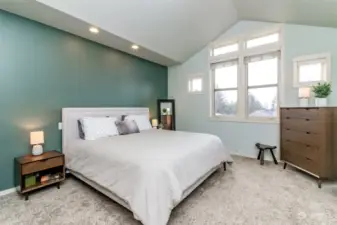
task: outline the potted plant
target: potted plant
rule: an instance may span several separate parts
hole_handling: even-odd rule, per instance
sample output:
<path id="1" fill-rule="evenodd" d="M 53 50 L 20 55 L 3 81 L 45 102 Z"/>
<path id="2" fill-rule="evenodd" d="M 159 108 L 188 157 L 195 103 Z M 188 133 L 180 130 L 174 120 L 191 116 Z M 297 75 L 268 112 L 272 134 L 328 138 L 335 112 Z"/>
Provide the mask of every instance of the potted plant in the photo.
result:
<path id="1" fill-rule="evenodd" d="M 166 108 L 162 109 L 163 116 L 164 115 L 168 114 L 167 113 L 167 109 Z"/>
<path id="2" fill-rule="evenodd" d="M 331 93 L 332 92 L 331 87 L 331 83 L 325 82 L 323 83 L 318 83 L 318 84 L 313 86 L 312 89 L 312 90 L 315 95 L 315 105 L 318 106 L 327 106 L 327 98 Z"/>

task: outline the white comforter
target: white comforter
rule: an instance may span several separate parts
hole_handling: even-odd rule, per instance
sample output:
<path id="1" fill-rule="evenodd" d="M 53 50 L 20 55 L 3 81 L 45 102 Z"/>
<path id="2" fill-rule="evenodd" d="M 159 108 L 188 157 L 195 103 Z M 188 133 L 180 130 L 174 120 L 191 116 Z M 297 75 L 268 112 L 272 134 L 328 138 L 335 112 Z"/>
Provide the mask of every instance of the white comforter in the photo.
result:
<path id="1" fill-rule="evenodd" d="M 172 208 L 181 201 L 183 192 L 214 167 L 225 161 L 232 161 L 232 159 L 219 138 L 213 135 L 172 131 L 158 130 L 149 130 L 141 133 L 100 139 L 95 141 L 89 141 L 79 140 L 67 147 L 66 160 L 68 168 L 103 186 L 127 202 L 136 219 L 141 221 L 145 225 L 163 225 L 167 224 Z"/>

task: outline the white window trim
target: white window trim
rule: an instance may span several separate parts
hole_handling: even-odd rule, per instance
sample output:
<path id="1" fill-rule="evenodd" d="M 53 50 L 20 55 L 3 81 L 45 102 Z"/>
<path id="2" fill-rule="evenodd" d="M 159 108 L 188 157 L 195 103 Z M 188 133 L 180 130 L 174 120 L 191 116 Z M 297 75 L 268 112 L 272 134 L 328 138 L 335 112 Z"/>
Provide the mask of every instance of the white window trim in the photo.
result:
<path id="1" fill-rule="evenodd" d="M 280 120 L 279 115 L 279 109 L 282 104 L 284 97 L 282 92 L 284 84 L 284 45 L 284 32 L 283 25 L 281 24 L 257 33 L 255 32 L 240 36 L 232 39 L 228 42 L 217 42 L 224 46 L 224 43 L 231 44 L 235 43 L 235 41 L 239 43 L 239 51 L 237 52 L 227 54 L 214 57 L 209 55 L 209 63 L 208 63 L 210 87 L 210 111 L 209 119 L 212 121 L 233 122 L 252 123 L 279 123 Z M 277 117 L 248 117 L 246 111 L 248 88 L 248 82 L 244 58 L 246 57 L 273 52 L 275 52 L 280 50 L 279 63 L 278 85 L 277 83 L 278 91 L 277 96 L 278 104 Z M 238 112 L 237 116 L 216 116 L 214 110 L 214 78 L 211 66 L 211 64 L 226 61 L 234 60 L 238 59 L 239 64 L 238 68 Z M 279 32 L 279 42 L 264 45 L 249 49 L 246 49 L 246 41 L 256 38 L 271 34 Z M 220 46 L 215 43 L 213 43 L 209 46 L 210 50 L 215 46 Z"/>
<path id="2" fill-rule="evenodd" d="M 314 85 L 318 83 L 319 82 L 330 82 L 331 80 L 331 53 L 323 53 L 319 54 L 316 54 L 308 55 L 297 57 L 293 59 L 293 86 L 297 88 L 306 87 Z M 327 62 L 326 63 L 326 77 L 319 81 L 309 82 L 299 82 L 299 72 L 298 70 L 299 64 L 314 62 L 322 61 L 322 59 Z"/>
<path id="3" fill-rule="evenodd" d="M 188 76 L 187 85 L 187 93 L 193 95 L 203 94 L 204 92 L 205 87 L 204 82 L 204 75 L 202 74 L 193 74 Z M 194 79 L 201 79 L 202 84 L 202 88 L 201 86 L 202 90 L 200 91 L 190 92 L 189 89 L 189 81 Z"/>

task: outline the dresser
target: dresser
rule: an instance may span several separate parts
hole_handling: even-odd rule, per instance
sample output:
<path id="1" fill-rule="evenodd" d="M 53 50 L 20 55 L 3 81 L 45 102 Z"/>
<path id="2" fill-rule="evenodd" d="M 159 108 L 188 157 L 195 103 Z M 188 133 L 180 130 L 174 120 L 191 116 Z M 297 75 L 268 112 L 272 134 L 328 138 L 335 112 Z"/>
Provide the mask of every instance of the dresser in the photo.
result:
<path id="1" fill-rule="evenodd" d="M 285 107 L 280 109 L 280 134 L 281 160 L 284 161 L 284 168 L 285 170 L 288 164 L 297 168 L 314 176 L 318 179 L 318 185 L 320 189 L 323 180 L 334 180 L 337 176 L 337 107 L 309 107 L 305 108 L 301 107 L 296 108 L 294 107 L 289 108 Z"/>

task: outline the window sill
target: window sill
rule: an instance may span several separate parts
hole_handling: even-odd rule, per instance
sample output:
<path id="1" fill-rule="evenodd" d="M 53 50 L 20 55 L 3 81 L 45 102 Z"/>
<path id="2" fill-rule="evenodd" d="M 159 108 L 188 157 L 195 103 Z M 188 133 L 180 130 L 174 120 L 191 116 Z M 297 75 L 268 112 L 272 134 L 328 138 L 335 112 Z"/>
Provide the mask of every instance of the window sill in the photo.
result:
<path id="1" fill-rule="evenodd" d="M 246 123 L 252 123 L 269 124 L 278 124 L 280 123 L 279 118 L 273 118 L 275 119 L 267 118 L 254 118 L 246 119 L 234 117 L 218 117 L 213 116 L 209 117 L 209 120 L 215 122 L 229 122 Z"/>

